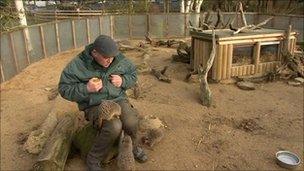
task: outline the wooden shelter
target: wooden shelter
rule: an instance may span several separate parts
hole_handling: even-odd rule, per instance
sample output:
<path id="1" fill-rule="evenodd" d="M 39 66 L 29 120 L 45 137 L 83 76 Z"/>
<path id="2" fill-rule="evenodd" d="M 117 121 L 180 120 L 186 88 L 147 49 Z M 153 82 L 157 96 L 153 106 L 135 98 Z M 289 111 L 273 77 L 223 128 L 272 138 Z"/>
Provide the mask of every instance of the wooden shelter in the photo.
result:
<path id="1" fill-rule="evenodd" d="M 289 37 L 288 45 L 288 49 L 293 55 L 296 43 L 296 33 L 292 32 L 289 36 L 285 36 L 286 34 L 285 30 L 269 29 L 257 29 L 259 30 L 250 31 L 233 35 L 233 31 L 229 29 L 220 29 L 215 31 L 217 48 L 216 55 L 212 69 L 208 76 L 217 81 L 227 79 L 236 76 L 250 76 L 248 75 L 261 76 L 266 74 L 269 72 L 274 71 L 277 67 L 281 65 L 281 53 L 286 37 Z M 210 54 L 212 47 L 212 30 L 204 30 L 202 31 L 191 31 L 192 43 L 192 54 L 190 62 L 191 66 L 196 71 L 199 65 L 205 66 Z"/>

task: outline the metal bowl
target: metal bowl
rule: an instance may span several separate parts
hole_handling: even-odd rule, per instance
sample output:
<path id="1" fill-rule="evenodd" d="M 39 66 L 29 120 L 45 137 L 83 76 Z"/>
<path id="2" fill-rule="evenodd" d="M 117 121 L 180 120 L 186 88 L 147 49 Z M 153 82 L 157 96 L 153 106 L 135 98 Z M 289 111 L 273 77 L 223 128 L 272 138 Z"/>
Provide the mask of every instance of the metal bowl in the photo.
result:
<path id="1" fill-rule="evenodd" d="M 287 151 L 278 151 L 276 154 L 277 163 L 282 167 L 284 168 L 291 169 L 295 169 L 301 162 L 300 158 L 295 154 L 291 152 Z"/>

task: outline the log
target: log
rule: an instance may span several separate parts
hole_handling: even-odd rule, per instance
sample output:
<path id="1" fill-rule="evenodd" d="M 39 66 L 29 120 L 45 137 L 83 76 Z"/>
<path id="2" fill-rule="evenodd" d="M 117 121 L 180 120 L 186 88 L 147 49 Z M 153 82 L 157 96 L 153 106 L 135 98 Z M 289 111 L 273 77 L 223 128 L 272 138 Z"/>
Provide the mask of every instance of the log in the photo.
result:
<path id="1" fill-rule="evenodd" d="M 159 81 L 168 82 L 166 83 L 171 83 L 171 79 L 165 75 L 163 74 L 162 73 L 162 72 L 166 67 L 161 71 L 154 69 L 152 69 L 151 72 L 155 77 L 156 75 L 156 77 Z"/>
<path id="2" fill-rule="evenodd" d="M 57 96 L 55 99 L 54 105 L 47 117 L 38 129 L 31 132 L 28 137 L 27 140 L 23 146 L 23 149 L 28 152 L 32 154 L 38 154 L 40 153 L 48 138 L 52 133 L 56 126 L 59 120 L 64 117 L 67 113 L 73 113 L 78 111 L 78 107 L 77 107 L 76 103 L 71 102 L 64 99 L 60 96 Z"/>
<path id="3" fill-rule="evenodd" d="M 75 116 L 77 115 L 67 115 L 61 120 L 59 122 L 51 136 L 43 149 L 39 155 L 37 161 L 33 166 L 34 171 L 35 170 L 57 170 L 62 171 L 64 168 L 70 149 L 74 132 L 75 131 L 76 123 Z"/>
<path id="4" fill-rule="evenodd" d="M 216 47 L 215 32 L 213 28 L 212 33 L 212 44 L 213 44 L 211 53 L 206 65 L 204 68 L 201 66 L 199 67 L 198 72 L 201 81 L 200 86 L 201 93 L 200 95 L 200 99 L 203 106 L 205 106 L 210 107 L 212 102 L 212 94 L 209 88 L 207 80 L 208 73 L 213 64 L 214 59 L 216 55 Z"/>

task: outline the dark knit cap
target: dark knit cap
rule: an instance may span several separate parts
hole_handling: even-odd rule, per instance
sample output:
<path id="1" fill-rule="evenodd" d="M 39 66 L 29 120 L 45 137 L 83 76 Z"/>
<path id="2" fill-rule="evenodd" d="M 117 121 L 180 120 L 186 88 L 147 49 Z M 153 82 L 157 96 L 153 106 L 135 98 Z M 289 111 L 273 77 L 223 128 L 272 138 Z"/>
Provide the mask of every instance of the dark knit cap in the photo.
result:
<path id="1" fill-rule="evenodd" d="M 105 35 L 99 35 L 95 40 L 93 44 L 93 47 L 97 52 L 106 57 L 112 57 L 117 56 L 119 52 L 118 49 L 116 42 L 110 37 Z"/>

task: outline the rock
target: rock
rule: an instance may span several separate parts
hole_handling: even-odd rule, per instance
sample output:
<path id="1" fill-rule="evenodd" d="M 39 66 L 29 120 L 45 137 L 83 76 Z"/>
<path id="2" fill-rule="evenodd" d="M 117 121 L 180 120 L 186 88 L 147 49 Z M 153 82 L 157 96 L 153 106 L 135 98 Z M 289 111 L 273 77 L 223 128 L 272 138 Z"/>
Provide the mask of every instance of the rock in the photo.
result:
<path id="1" fill-rule="evenodd" d="M 304 78 L 300 77 L 298 77 L 294 79 L 296 81 L 301 83 L 302 85 L 304 82 Z"/>
<path id="2" fill-rule="evenodd" d="M 237 85 L 240 89 L 245 90 L 255 90 L 255 84 L 251 82 L 245 81 L 240 81 L 242 82 L 237 82 Z"/>
<path id="3" fill-rule="evenodd" d="M 300 82 L 290 81 L 288 81 L 288 85 L 296 86 L 300 86 L 302 84 Z"/>
<path id="4" fill-rule="evenodd" d="M 151 117 L 146 117 L 140 120 L 139 123 L 139 129 L 142 131 L 150 130 L 155 129 L 157 129 L 161 127 L 164 127 L 164 125 L 161 120 L 157 117 L 149 116 Z"/>

